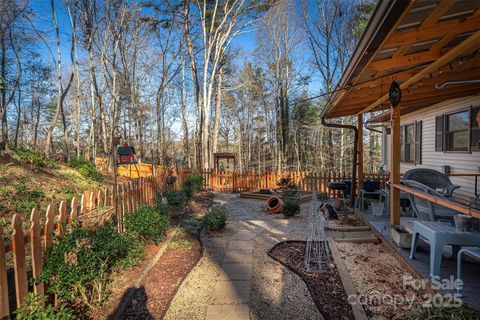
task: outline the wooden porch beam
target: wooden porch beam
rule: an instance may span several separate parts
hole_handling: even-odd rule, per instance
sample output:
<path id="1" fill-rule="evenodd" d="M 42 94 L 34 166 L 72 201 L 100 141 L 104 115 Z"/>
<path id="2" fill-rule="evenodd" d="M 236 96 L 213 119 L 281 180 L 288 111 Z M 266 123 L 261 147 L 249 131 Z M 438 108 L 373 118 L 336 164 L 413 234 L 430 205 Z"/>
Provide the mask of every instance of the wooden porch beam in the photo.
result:
<path id="1" fill-rule="evenodd" d="M 459 91 L 454 92 L 450 91 L 442 94 L 439 91 L 428 94 L 419 98 L 414 95 L 407 97 L 403 98 L 402 103 L 402 108 L 417 107 L 421 108 L 422 107 L 435 104 L 443 101 L 455 98 L 459 98 L 459 94 L 461 93 L 462 96 L 468 96 L 478 94 L 480 90 L 477 86 L 476 88 L 468 90 L 463 89 L 459 92 Z M 348 109 L 343 107 L 342 105 L 342 109 L 337 112 L 332 113 L 332 117 L 344 116 L 346 115 L 357 114 L 361 112 L 362 106 L 358 104 L 350 104 L 352 105 L 347 105 Z M 379 107 L 375 110 L 382 110 L 389 109 L 385 106 Z"/>
<path id="2" fill-rule="evenodd" d="M 467 72 L 447 74 L 440 76 L 422 79 L 421 81 L 421 85 L 415 85 L 406 89 L 404 93 L 406 97 L 414 94 L 419 95 L 419 97 L 432 93 L 436 94 L 437 93 L 442 94 L 450 91 L 455 92 L 460 92 L 463 88 L 466 92 L 473 87 L 478 87 L 478 84 L 465 84 L 454 86 L 456 85 L 449 86 L 442 89 L 436 89 L 434 85 L 448 81 L 457 80 L 459 77 L 463 80 L 477 80 L 480 76 L 480 69 L 475 69 Z M 353 91 L 348 98 L 343 101 L 342 106 L 345 106 L 353 104 L 359 104 L 371 101 L 372 102 L 382 95 L 381 94 L 386 92 L 385 86 L 373 88 Z"/>
<path id="3" fill-rule="evenodd" d="M 367 69 L 365 69 L 365 72 L 379 72 L 383 71 L 397 68 L 402 67 L 406 68 L 414 65 L 418 65 L 438 59 L 441 55 L 440 50 L 432 50 L 434 51 L 429 51 L 418 53 L 402 56 L 394 57 L 382 60 L 378 60 L 370 63 Z"/>
<path id="4" fill-rule="evenodd" d="M 357 121 L 358 139 L 356 143 L 357 143 L 358 147 L 358 154 L 357 163 L 358 161 L 357 170 L 357 177 L 358 175 L 357 184 L 357 191 L 359 192 L 363 187 L 363 178 L 364 174 L 363 170 L 364 156 L 363 132 L 363 114 L 358 114 L 357 117 Z"/>
<path id="5" fill-rule="evenodd" d="M 414 43 L 429 40 L 436 38 L 440 38 L 453 33 L 459 34 L 478 29 L 480 28 L 480 21 L 473 15 L 465 19 L 459 19 L 442 23 L 435 24 L 399 32 L 396 32 L 387 38 L 383 46 L 385 48 L 397 46 L 406 43 Z"/>
<path id="6" fill-rule="evenodd" d="M 395 24 L 395 25 L 389 32 L 387 36 L 380 46 L 379 45 L 377 49 L 376 47 L 375 53 L 370 56 L 368 63 L 364 66 L 359 74 L 359 76 L 363 74 L 365 69 L 372 60 L 384 46 L 386 39 L 393 34 L 401 22 L 409 12 L 415 3 L 416 2 L 410 0 L 408 5 Z M 340 92 L 333 103 L 334 105 L 341 101 L 346 94 L 347 90 Z M 352 81 L 353 85 L 361 81 L 360 80 L 357 75 Z"/>
<path id="7" fill-rule="evenodd" d="M 419 66 L 417 71 L 413 69 L 389 75 L 388 74 L 380 78 L 378 74 L 371 79 L 361 78 L 364 83 L 356 85 L 348 91 L 348 94 L 364 88 L 370 89 L 390 83 L 393 81 L 402 82 L 412 77 L 423 68 Z M 473 69 L 480 67 L 480 58 L 477 57 L 470 60 L 461 62 L 456 62 L 449 65 L 448 64 L 441 67 L 438 70 L 445 74 L 443 75 L 444 77 L 447 73 L 451 74 L 461 72 L 469 72 Z M 450 71 L 453 69 L 455 71 Z"/>
<path id="8" fill-rule="evenodd" d="M 400 104 L 395 107 L 392 104 L 391 109 L 391 120 L 392 124 L 391 133 L 391 171 L 390 180 L 391 184 L 390 189 L 390 221 L 391 225 L 400 225 L 400 190 L 399 190 L 393 186 L 400 183 Z"/>
<path id="9" fill-rule="evenodd" d="M 406 89 L 410 85 L 424 78 L 426 74 L 433 72 L 453 59 L 457 57 L 471 49 L 476 46 L 480 43 L 480 30 L 471 35 L 462 42 L 455 47 L 450 50 L 434 62 L 429 65 L 416 74 L 416 75 L 400 84 L 401 90 Z M 361 113 L 369 112 L 371 110 L 388 100 L 388 94 L 385 94 L 380 98 L 376 101 L 361 111 Z"/>
<path id="10" fill-rule="evenodd" d="M 425 27 L 433 25 L 453 7 L 457 2 L 458 1 L 448 0 L 444 0 L 437 5 L 437 6 L 427 18 L 423 21 L 421 27 Z"/>

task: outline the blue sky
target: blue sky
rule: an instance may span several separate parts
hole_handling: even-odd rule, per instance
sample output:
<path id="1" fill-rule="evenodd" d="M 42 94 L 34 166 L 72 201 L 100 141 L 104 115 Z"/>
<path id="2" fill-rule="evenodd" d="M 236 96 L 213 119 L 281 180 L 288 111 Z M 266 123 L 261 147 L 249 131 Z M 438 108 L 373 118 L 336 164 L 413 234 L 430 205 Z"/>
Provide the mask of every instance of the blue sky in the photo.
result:
<path id="1" fill-rule="evenodd" d="M 31 0 L 30 7 L 35 14 L 33 21 L 36 27 L 39 31 L 43 31 L 46 35 L 46 39 L 56 58 L 56 47 L 54 29 L 52 22 L 52 13 L 50 0 Z M 71 62 L 70 58 L 71 40 L 71 27 L 67 10 L 65 4 L 65 0 L 55 0 L 55 8 L 59 25 L 61 42 L 62 62 L 64 70 L 67 70 Z M 238 58 L 235 62 L 241 65 L 246 61 L 250 61 L 254 60 L 254 51 L 257 45 L 256 36 L 256 32 L 252 32 L 243 34 L 236 38 L 232 44 L 238 49 Z M 52 63 L 52 58 L 45 44 L 39 40 L 36 45 L 36 50 L 48 64 Z M 320 85 L 318 79 L 313 78 L 307 89 L 313 94 L 319 93 Z M 310 52 L 305 46 L 301 49 L 302 60 L 310 57 Z M 78 50 L 80 57 L 85 54 L 85 50 Z M 78 40 L 76 45 L 81 46 Z"/>

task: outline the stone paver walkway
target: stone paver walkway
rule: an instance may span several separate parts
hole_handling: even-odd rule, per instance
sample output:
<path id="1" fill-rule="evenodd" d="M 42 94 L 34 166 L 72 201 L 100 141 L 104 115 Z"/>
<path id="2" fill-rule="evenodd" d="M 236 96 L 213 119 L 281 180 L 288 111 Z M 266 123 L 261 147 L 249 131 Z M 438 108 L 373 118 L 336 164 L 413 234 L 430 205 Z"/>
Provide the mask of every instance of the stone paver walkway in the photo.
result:
<path id="1" fill-rule="evenodd" d="M 269 232 L 275 235 L 286 236 L 295 231 L 303 232 L 303 228 L 299 228 L 294 226 L 289 226 L 287 220 L 279 220 L 275 221 L 268 217 L 261 219 L 257 216 L 253 216 L 248 213 L 247 209 L 242 206 L 230 206 L 230 220 L 239 221 L 239 227 L 236 232 L 230 239 L 227 250 L 221 265 L 222 269 L 215 286 L 214 292 L 211 298 L 211 302 L 207 309 L 206 320 L 248 320 L 250 311 L 249 307 L 251 288 L 251 283 L 253 267 L 252 263 L 253 241 L 256 236 L 263 232 Z"/>
<path id="2" fill-rule="evenodd" d="M 249 308 L 248 304 L 250 300 L 251 282 L 253 265 L 252 264 L 253 240 L 258 233 L 262 231 L 260 228 L 249 228 L 245 227 L 238 230 L 231 238 L 221 266 L 222 270 L 216 284 L 210 305 L 207 310 L 206 320 L 222 320 L 226 319 L 233 320 L 249 320 Z M 249 215 L 233 217 L 242 220 L 249 220 Z"/>
<path id="3" fill-rule="evenodd" d="M 203 233 L 204 253 L 202 258 L 183 283 L 173 301 L 164 319 L 169 320 L 287 320 L 294 319 L 317 320 L 322 318 L 316 307 L 306 286 L 299 277 L 269 257 L 268 252 L 276 243 L 286 240 L 305 240 L 308 203 L 302 204 L 302 214 L 292 219 L 285 219 L 280 215 L 269 215 L 265 213 L 263 201 L 239 198 L 238 195 L 216 193 L 214 202 L 228 206 L 229 220 L 226 229 L 217 234 Z"/>

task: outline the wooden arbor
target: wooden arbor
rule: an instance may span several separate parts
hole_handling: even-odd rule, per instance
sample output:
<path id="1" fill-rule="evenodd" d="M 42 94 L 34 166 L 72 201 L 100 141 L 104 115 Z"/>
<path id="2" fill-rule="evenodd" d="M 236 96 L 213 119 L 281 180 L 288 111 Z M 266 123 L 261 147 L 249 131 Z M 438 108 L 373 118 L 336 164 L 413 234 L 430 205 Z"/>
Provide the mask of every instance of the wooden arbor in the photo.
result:
<path id="1" fill-rule="evenodd" d="M 237 162 L 237 153 L 220 152 L 218 153 L 214 153 L 214 169 L 212 175 L 213 184 L 214 188 L 227 189 L 231 189 L 233 193 L 236 192 L 237 188 L 236 170 Z M 233 160 L 233 172 L 219 172 L 220 164 L 220 160 L 227 160 L 227 164 L 231 160 Z"/>
<path id="2" fill-rule="evenodd" d="M 220 160 L 226 160 L 228 161 L 233 160 L 234 168 L 233 170 L 235 173 L 236 169 L 237 159 L 237 155 L 236 153 L 220 152 L 218 153 L 214 153 L 214 171 L 217 172 L 219 168 Z"/>
<path id="3" fill-rule="evenodd" d="M 363 113 L 385 111 L 381 117 L 390 120 L 392 126 L 391 161 L 391 224 L 400 224 L 400 209 L 399 204 L 400 190 L 413 193 L 400 184 L 400 119 L 402 115 L 446 100 L 479 94 L 480 89 L 475 80 L 480 79 L 480 1 L 460 1 L 450 0 L 428 1 L 410 1 L 380 1 L 341 79 L 336 91 L 330 98 L 327 106 L 321 114 L 324 119 L 353 115 L 357 115 L 359 135 L 358 144 L 362 146 Z M 397 83 L 401 98 L 398 103 L 392 104 L 389 100 L 389 89 L 393 82 Z M 359 154 L 358 181 L 362 181 L 363 154 Z M 462 209 L 457 206 L 456 211 Z"/>

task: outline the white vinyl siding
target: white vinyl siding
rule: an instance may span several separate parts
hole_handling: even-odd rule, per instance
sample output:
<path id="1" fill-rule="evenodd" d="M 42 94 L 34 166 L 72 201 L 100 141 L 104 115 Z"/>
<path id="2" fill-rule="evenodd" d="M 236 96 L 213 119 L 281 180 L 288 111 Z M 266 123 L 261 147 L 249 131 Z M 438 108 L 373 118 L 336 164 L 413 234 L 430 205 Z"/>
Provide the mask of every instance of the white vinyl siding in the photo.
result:
<path id="1" fill-rule="evenodd" d="M 474 151 L 470 153 L 466 152 L 451 152 L 435 151 L 435 117 L 447 113 L 452 112 L 473 106 L 480 105 L 480 96 L 475 96 L 467 98 L 456 99 L 443 102 L 402 116 L 401 119 L 401 125 L 410 123 L 421 120 L 422 122 L 422 164 L 418 165 L 411 163 L 401 163 L 401 173 L 410 169 L 423 167 L 441 171 L 441 165 L 449 165 L 452 173 L 478 173 L 480 165 L 480 152 Z M 452 183 L 462 186 L 455 192 L 473 197 L 474 193 L 475 177 L 451 177 Z M 384 167 L 386 171 L 390 171 L 391 153 L 390 149 L 391 141 L 391 135 L 386 135 L 384 150 L 382 158 L 386 162 Z"/>

